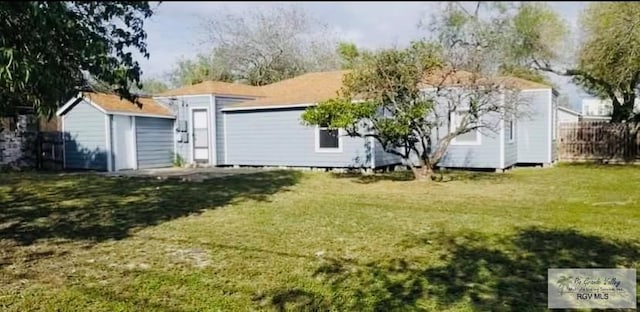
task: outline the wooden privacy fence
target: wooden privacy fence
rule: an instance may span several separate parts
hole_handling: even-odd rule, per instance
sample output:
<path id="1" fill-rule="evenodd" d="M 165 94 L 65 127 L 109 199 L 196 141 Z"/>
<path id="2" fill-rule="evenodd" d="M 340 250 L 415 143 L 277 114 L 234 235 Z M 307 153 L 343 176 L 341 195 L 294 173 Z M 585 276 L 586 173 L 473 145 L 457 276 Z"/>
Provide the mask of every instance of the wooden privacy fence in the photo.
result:
<path id="1" fill-rule="evenodd" d="M 63 141 L 62 132 L 56 131 L 48 131 L 44 132 L 38 132 L 38 151 L 37 168 L 41 169 L 58 170 L 63 168 Z"/>
<path id="2" fill-rule="evenodd" d="M 640 124 L 628 123 L 617 124 L 606 122 L 572 122 L 570 123 L 560 123 L 559 131 L 558 152 L 560 161 L 600 161 L 623 162 L 631 162 L 640 161 Z"/>

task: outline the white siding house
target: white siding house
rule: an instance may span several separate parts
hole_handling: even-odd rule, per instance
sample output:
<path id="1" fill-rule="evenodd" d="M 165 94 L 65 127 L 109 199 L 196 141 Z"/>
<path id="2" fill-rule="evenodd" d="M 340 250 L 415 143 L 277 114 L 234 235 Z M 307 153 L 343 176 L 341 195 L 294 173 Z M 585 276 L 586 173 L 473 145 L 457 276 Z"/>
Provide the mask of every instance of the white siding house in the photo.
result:
<path id="1" fill-rule="evenodd" d="M 274 166 L 379 168 L 403 163 L 400 157 L 384 150 L 380 144 L 372 138 L 349 138 L 343 131 L 304 125 L 300 117 L 306 108 L 336 96 L 346 71 L 309 73 L 261 87 L 230 83 L 209 81 L 168 91 L 152 98 L 141 98 L 139 103 L 133 103 L 114 95 L 86 92 L 72 99 L 57 112 L 61 117 L 64 134 L 65 169 L 89 169 L 109 171 L 171 166 L 179 157 L 186 163 L 204 166 Z M 503 120 L 497 113 L 485 115 L 483 120 L 497 125 L 490 131 L 472 131 L 454 138 L 439 165 L 443 167 L 455 168 L 504 169 L 522 163 L 549 164 L 556 161 L 555 148 L 558 122 L 565 119 L 566 111 L 557 109 L 557 93 L 548 86 L 513 77 L 497 77 L 503 85 L 512 84 L 528 103 L 529 111 L 526 118 L 515 116 Z M 462 77 L 444 87 L 466 93 Z M 505 104 L 505 93 L 497 96 L 494 100 Z M 425 93 L 434 88 L 433 84 L 425 83 Z M 456 123 L 456 115 L 450 121 Z"/>

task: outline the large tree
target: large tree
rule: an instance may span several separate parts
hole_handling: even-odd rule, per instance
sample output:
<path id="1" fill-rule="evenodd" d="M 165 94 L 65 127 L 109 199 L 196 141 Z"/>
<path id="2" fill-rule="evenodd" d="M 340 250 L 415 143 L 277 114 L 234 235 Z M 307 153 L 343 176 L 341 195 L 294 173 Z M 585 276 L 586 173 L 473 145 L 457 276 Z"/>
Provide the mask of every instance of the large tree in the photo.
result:
<path id="1" fill-rule="evenodd" d="M 26 106 L 43 115 L 51 116 L 59 104 L 68 99 L 78 86 L 85 85 L 88 75 L 106 83 L 115 91 L 129 97 L 128 86 L 130 81 L 138 84 L 142 70 L 131 52 L 137 51 L 147 58 L 149 56 L 145 42 L 146 34 L 143 28 L 143 21 L 153 14 L 148 2 L 52 2 L 48 1 L 28 2 L 0 2 L 0 114 L 14 114 L 18 108 Z"/>
<path id="2" fill-rule="evenodd" d="M 620 122 L 634 120 L 640 120 L 640 116 L 634 112 L 635 103 L 640 91 L 640 3 L 634 2 L 599 2 L 590 4 L 582 16 L 580 24 L 583 32 L 583 37 L 576 52 L 575 58 L 576 62 L 567 66 L 558 66 L 554 64 L 554 59 L 531 55 L 532 62 L 536 68 L 562 75 L 573 77 L 573 81 L 590 93 L 599 97 L 611 100 L 613 105 L 612 122 Z M 542 19 L 537 28 L 544 29 L 548 27 Z M 545 41 L 542 36 L 539 41 Z"/>
<path id="3" fill-rule="evenodd" d="M 506 92 L 504 83 L 470 72 L 459 72 L 453 69 L 451 63 L 440 58 L 441 50 L 432 44 L 417 42 L 407 49 L 399 50 L 392 49 L 366 54 L 345 77 L 340 96 L 309 108 L 301 116 L 306 125 L 322 125 L 332 129 L 344 129 L 349 136 L 373 138 L 388 152 L 398 156 L 411 168 L 417 180 L 430 179 L 436 167 L 446 152 L 452 140 L 466 134 L 473 133 L 484 129 L 497 130 L 503 118 L 510 118 L 512 111 L 503 96 Z"/>
<path id="4" fill-rule="evenodd" d="M 220 11 L 204 20 L 206 43 L 211 50 L 212 57 L 218 62 L 226 65 L 227 72 L 231 73 L 234 80 L 254 85 L 264 85 L 299 75 L 306 72 L 339 69 L 339 59 L 335 51 L 336 41 L 328 27 L 299 8 L 277 6 L 269 8 L 260 7 L 237 13 Z"/>

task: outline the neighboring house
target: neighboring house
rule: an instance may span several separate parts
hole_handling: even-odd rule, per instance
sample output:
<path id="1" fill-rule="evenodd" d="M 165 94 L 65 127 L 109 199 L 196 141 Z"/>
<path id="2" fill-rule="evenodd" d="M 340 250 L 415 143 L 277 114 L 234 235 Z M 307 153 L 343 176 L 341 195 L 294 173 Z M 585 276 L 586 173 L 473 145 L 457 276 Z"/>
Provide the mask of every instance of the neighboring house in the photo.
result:
<path id="1" fill-rule="evenodd" d="M 582 117 L 580 113 L 565 107 L 559 106 L 558 107 L 558 123 L 576 122 L 580 121 Z"/>
<path id="2" fill-rule="evenodd" d="M 90 169 L 104 171 L 113 171 L 117 170 L 162 167 L 171 166 L 175 148 L 173 137 L 175 117 L 171 111 L 150 98 L 139 98 L 138 103 L 133 103 L 116 95 L 88 92 L 81 92 L 57 111 L 57 115 L 61 117 L 61 131 L 63 132 L 64 168 L 73 169 Z"/>
<path id="3" fill-rule="evenodd" d="M 96 95 L 79 97 L 58 111 L 63 117 L 64 130 L 75 144 L 75 148 L 64 148 L 69 154 L 66 166 L 104 170 L 150 167 L 147 163 L 142 164 L 138 146 L 143 145 L 145 132 L 138 128 L 144 116 L 146 125 L 152 118 L 159 129 L 153 142 L 162 146 L 155 149 L 163 162 L 157 162 L 150 166 L 170 166 L 169 150 L 183 158 L 186 162 L 209 166 L 263 166 L 380 168 L 401 163 L 401 159 L 383 150 L 380 144 L 372 138 L 355 138 L 346 136 L 343 131 L 302 125 L 301 115 L 306 108 L 336 96 L 346 71 L 310 73 L 261 87 L 211 81 L 168 91 L 151 99 L 143 99 L 147 103 L 140 108 L 131 103 L 131 111 L 123 112 L 121 107 L 112 108 L 107 100 L 99 100 Z M 556 104 L 557 94 L 551 87 L 516 78 L 509 78 L 529 99 L 530 111 L 526 119 L 501 121 L 495 134 L 482 131 L 473 132 L 457 137 L 440 164 L 445 167 L 505 169 L 519 163 L 549 164 L 555 162 Z M 128 125 L 138 137 L 131 136 L 132 147 L 121 147 L 118 140 L 110 141 L 112 137 L 128 136 L 119 132 Z M 89 157 L 77 152 L 79 146 L 81 150 L 100 151 L 103 155 Z M 130 116 L 130 125 L 121 120 L 117 116 Z M 101 117 L 103 127 L 101 131 L 96 126 Z M 89 123 L 88 111 L 94 121 Z"/>
<path id="4" fill-rule="evenodd" d="M 581 121 L 607 121 L 611 119 L 611 115 L 613 111 L 613 105 L 611 99 L 587 98 L 582 98 L 582 116 Z M 636 113 L 640 113 L 640 100 L 636 98 L 635 102 L 634 111 Z"/>
<path id="5" fill-rule="evenodd" d="M 604 100 L 596 98 L 582 98 L 582 115 L 586 117 L 596 116 L 597 117 L 609 117 L 613 110 L 613 108 L 611 100 Z"/>

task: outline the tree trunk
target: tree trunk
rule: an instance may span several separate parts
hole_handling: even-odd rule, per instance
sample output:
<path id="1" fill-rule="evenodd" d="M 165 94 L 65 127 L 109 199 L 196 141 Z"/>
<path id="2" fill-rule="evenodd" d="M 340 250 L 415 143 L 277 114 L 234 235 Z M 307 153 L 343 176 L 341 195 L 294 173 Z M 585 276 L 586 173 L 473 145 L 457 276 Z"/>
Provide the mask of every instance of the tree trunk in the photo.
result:
<path id="1" fill-rule="evenodd" d="M 633 111 L 635 103 L 635 98 L 632 100 L 626 101 L 622 103 L 615 103 L 615 100 L 613 104 L 613 109 L 611 117 L 611 123 L 620 123 L 624 121 L 628 121 L 632 120 L 633 116 Z"/>
<path id="2" fill-rule="evenodd" d="M 431 165 L 429 161 L 425 161 L 423 160 L 421 165 L 420 167 L 410 166 L 411 170 L 414 175 L 414 179 L 418 181 L 431 181 L 434 174 L 433 166 Z"/>
<path id="3" fill-rule="evenodd" d="M 613 109 L 611 117 L 611 122 L 614 123 L 618 123 L 622 122 L 625 118 L 625 114 L 622 105 L 613 105 Z"/>

